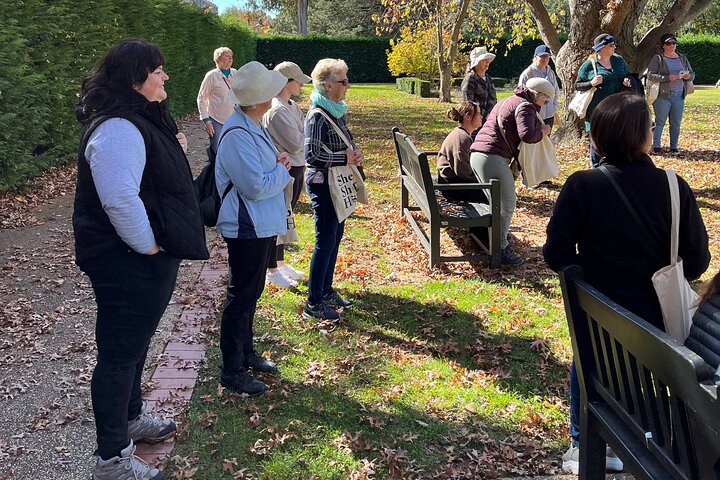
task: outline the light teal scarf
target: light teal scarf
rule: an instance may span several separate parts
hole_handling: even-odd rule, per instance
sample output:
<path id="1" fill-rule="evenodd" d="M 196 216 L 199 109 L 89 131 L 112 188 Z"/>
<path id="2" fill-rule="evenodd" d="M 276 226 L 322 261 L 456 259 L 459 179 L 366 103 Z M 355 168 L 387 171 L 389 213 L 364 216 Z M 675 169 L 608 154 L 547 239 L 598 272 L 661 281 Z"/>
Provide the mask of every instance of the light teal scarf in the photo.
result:
<path id="1" fill-rule="evenodd" d="M 334 117 L 338 119 L 345 115 L 348 109 L 348 105 L 344 101 L 334 102 L 325 97 L 315 88 L 310 95 L 311 103 L 324 109 Z"/>

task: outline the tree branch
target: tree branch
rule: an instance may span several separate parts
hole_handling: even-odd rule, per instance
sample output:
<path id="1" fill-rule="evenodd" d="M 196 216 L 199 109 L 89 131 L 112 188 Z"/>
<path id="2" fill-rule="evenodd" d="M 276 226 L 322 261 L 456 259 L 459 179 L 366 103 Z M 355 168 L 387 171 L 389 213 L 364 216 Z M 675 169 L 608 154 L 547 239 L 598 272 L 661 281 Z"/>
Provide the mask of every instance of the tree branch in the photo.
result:
<path id="1" fill-rule="evenodd" d="M 546 45 L 550 46 L 553 52 L 557 52 L 561 49 L 561 44 L 556 30 L 552 23 L 550 16 L 542 0 L 527 0 L 527 4 L 535 21 L 542 39 Z"/>

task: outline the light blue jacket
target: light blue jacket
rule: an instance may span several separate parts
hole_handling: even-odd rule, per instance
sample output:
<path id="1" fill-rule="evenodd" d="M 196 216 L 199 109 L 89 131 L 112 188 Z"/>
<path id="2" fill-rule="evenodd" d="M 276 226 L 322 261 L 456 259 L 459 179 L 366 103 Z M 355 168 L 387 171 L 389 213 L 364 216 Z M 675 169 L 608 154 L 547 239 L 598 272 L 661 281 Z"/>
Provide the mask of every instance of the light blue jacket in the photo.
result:
<path id="1" fill-rule="evenodd" d="M 224 193 L 229 182 L 233 182 L 233 187 L 223 201 L 220 210 L 217 225 L 218 232 L 224 237 L 245 239 L 264 238 L 285 234 L 287 230 L 286 212 L 284 188 L 292 179 L 285 167 L 276 161 L 276 150 L 269 135 L 265 129 L 259 127 L 237 107 L 224 124 L 221 136 L 227 131 L 218 148 L 215 169 L 217 191 Z M 234 126 L 242 127 L 228 132 Z"/>

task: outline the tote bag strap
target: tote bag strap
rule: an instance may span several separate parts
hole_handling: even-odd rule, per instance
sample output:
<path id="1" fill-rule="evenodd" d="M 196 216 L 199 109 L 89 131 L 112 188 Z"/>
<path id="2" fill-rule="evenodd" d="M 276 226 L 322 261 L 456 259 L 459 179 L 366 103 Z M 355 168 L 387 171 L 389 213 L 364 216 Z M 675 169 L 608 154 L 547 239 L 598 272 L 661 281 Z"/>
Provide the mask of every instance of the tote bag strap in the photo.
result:
<path id="1" fill-rule="evenodd" d="M 679 190 L 677 178 L 675 172 L 669 168 L 665 170 L 668 179 L 669 185 L 671 204 L 671 213 L 672 217 L 671 224 L 671 265 L 675 265 L 677 263 L 679 243 L 679 219 L 680 213 Z"/>
<path id="2" fill-rule="evenodd" d="M 328 122 L 332 126 L 336 132 L 346 145 L 349 149 L 354 149 L 354 147 L 340 127 L 337 124 L 325 111 L 318 107 L 314 107 L 308 112 L 308 116 L 311 116 L 317 113 L 321 114 Z"/>

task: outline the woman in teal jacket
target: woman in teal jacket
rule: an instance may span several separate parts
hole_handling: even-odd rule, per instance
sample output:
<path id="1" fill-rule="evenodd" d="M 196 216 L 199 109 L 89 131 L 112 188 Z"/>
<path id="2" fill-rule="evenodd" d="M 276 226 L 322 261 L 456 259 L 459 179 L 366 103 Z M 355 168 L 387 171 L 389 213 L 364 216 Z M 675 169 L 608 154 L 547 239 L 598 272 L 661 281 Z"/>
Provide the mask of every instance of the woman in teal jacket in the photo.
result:
<path id="1" fill-rule="evenodd" d="M 596 86 L 596 90 L 586 112 L 585 121 L 585 131 L 590 132 L 590 122 L 592 113 L 597 105 L 604 99 L 613 94 L 621 91 L 630 86 L 630 80 L 627 65 L 621 56 L 615 54 L 616 45 L 614 36 L 607 34 L 601 34 L 595 38 L 593 48 L 594 52 L 580 67 L 575 85 L 575 91 L 585 91 Z M 591 142 L 590 144 L 590 159 L 593 168 L 599 167 L 600 157 L 595 151 Z"/>

